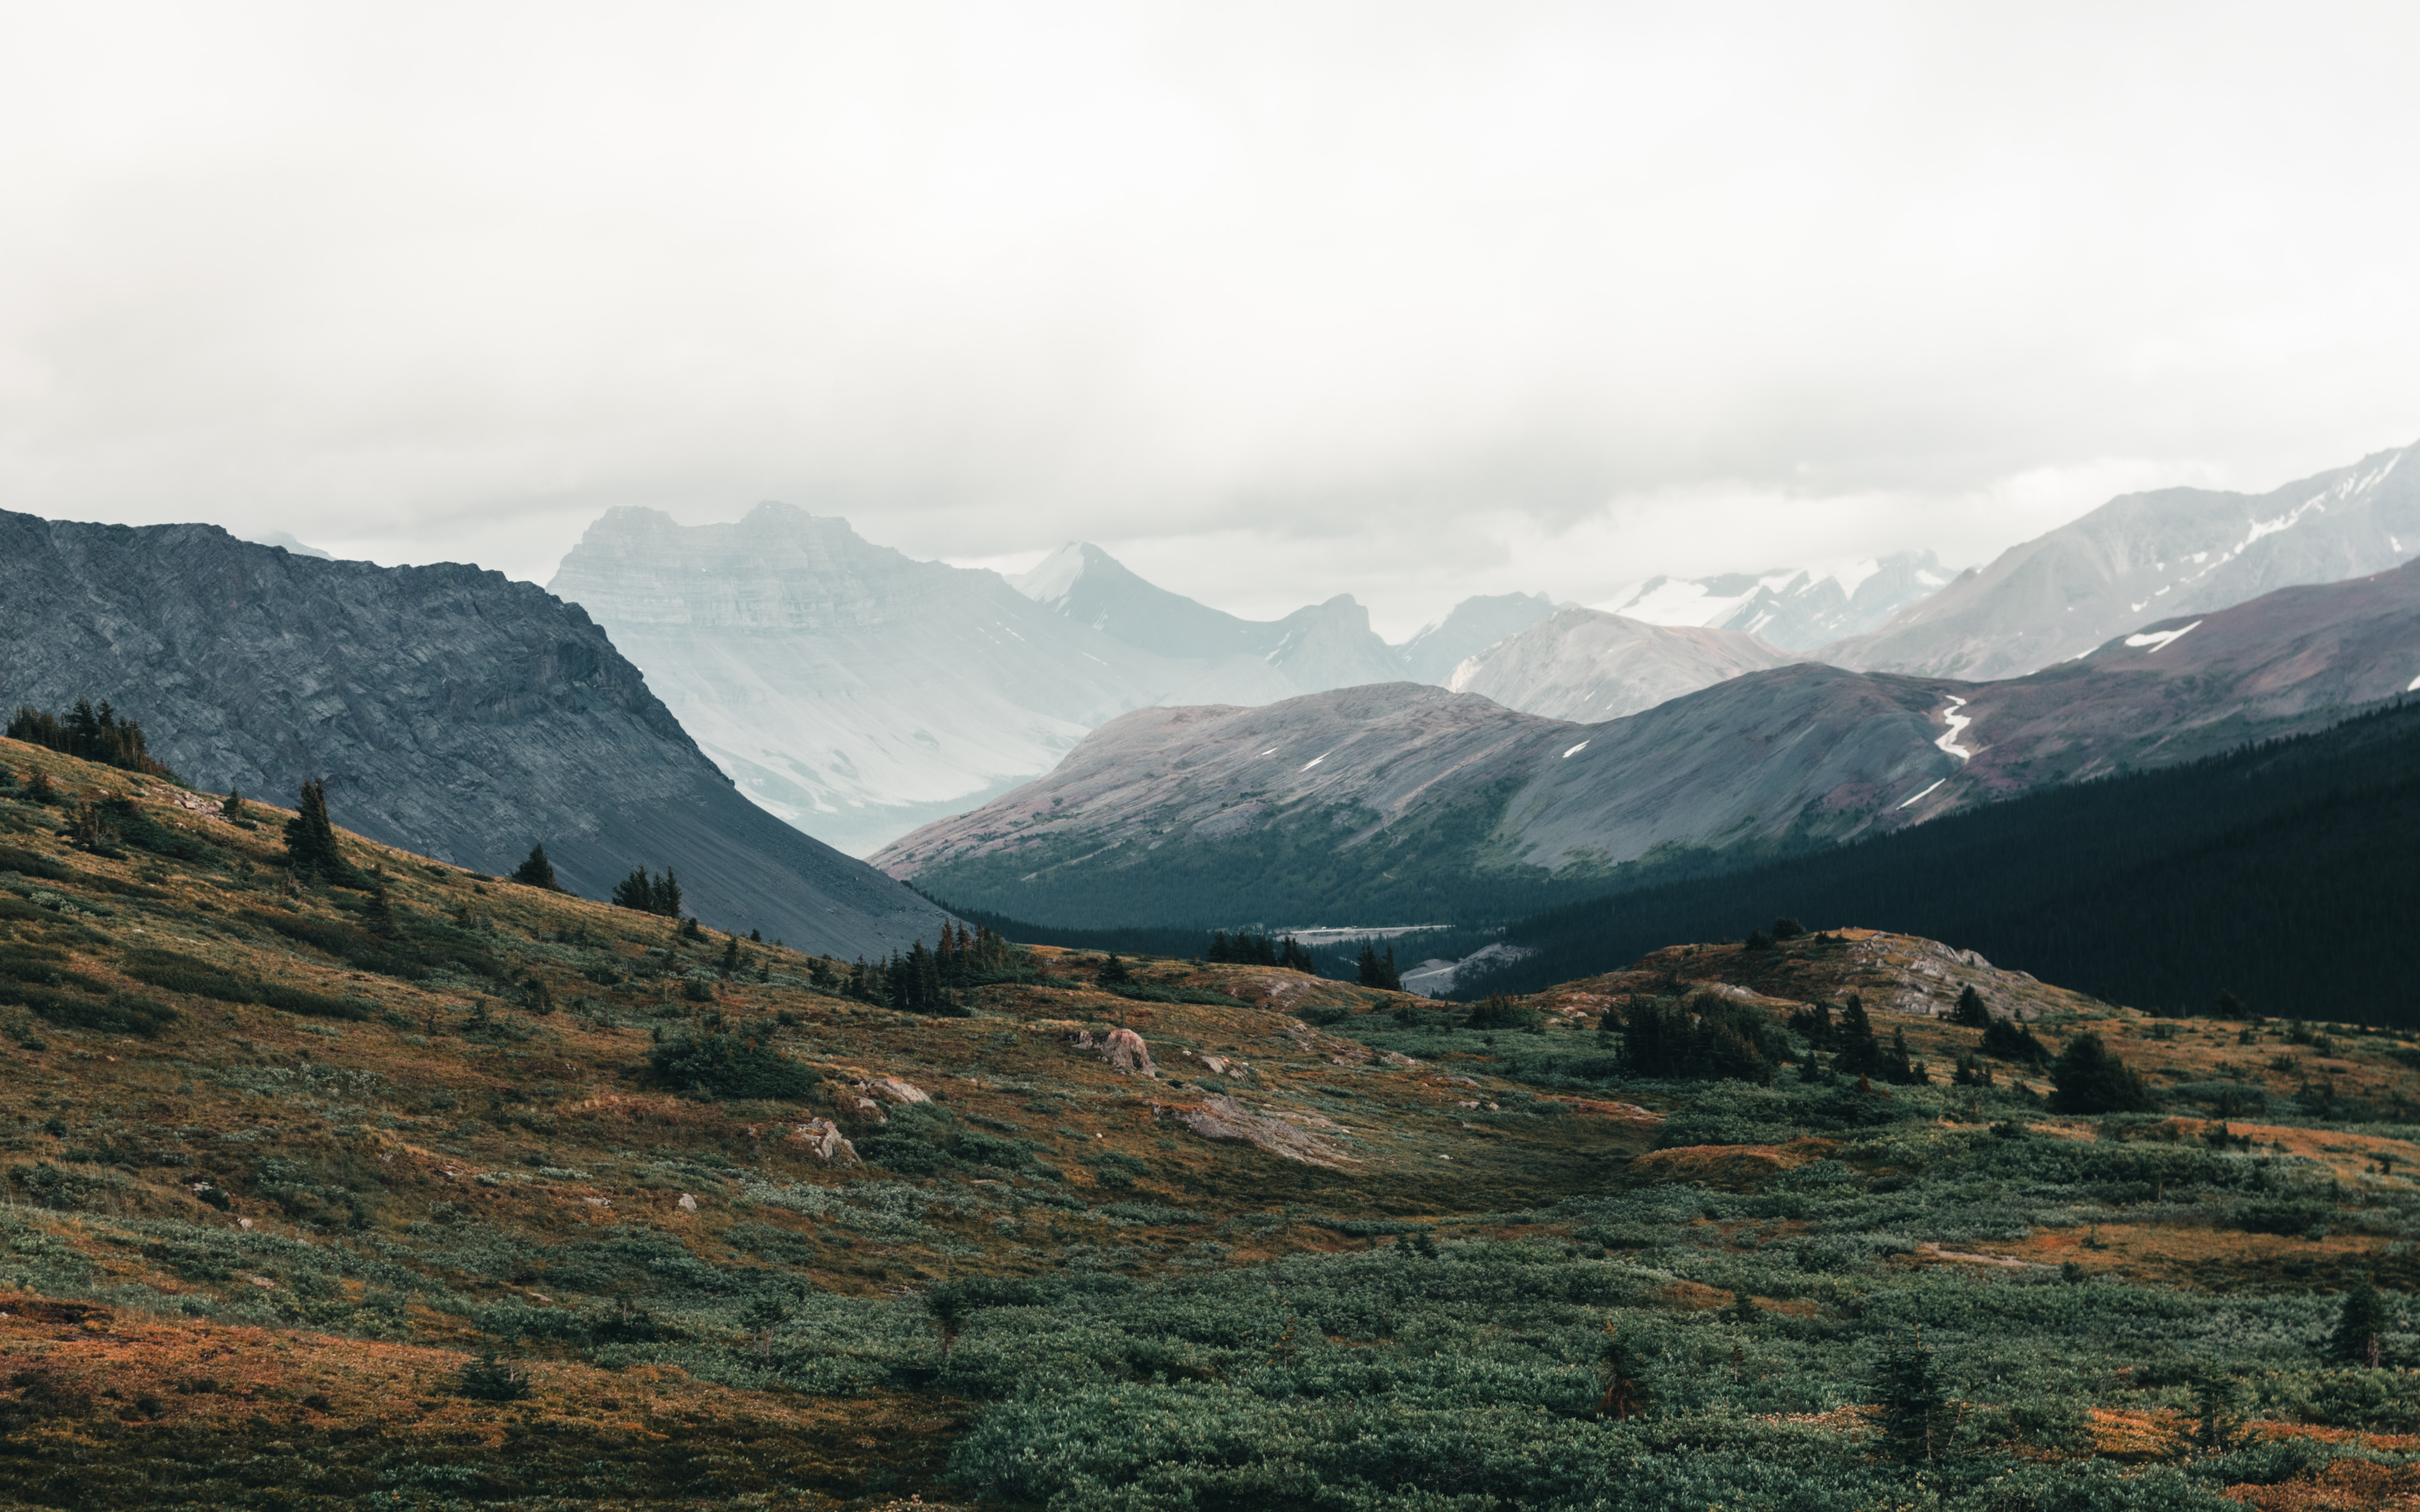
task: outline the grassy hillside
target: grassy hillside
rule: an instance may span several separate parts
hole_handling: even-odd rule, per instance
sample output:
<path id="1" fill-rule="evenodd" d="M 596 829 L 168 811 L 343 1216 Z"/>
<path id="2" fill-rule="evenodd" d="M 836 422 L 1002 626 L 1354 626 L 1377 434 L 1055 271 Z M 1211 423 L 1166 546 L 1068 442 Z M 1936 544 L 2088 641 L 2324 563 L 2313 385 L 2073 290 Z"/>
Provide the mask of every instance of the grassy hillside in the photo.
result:
<path id="1" fill-rule="evenodd" d="M 2030 795 L 1859 844 L 1570 905 L 1513 923 L 1505 933 L 1536 953 L 1468 991 L 1526 990 L 1608 969 L 1674 939 L 1736 938 L 1777 916 L 1881 927 L 1942 939 L 2115 1001 L 2175 1011 L 2203 1011 L 2224 991 L 2270 1014 L 2420 1026 L 2411 983 L 2420 973 L 2420 940 L 2405 924 L 2420 903 L 2410 856 L 2420 844 L 2420 702 L 2400 702 L 2326 731 L 2174 768 Z"/>
<path id="2" fill-rule="evenodd" d="M 830 964 L 344 841 L 363 888 L 294 882 L 281 865 L 280 812 L 253 806 L 240 825 L 181 789 L 6 742 L 0 764 L 54 791 L 0 795 L 0 1507 L 930 1506 L 1197 1508 L 2373 1506 L 2420 1495 L 2416 1316 L 2420 1048 L 2390 1036 L 2146 1019 L 1892 935 L 1694 949 L 1472 1014 L 1269 968 L 1137 962 L 1123 984 L 1100 955 L 1038 947 L 953 990 L 950 1016 L 907 1015 L 817 986 Z M 1925 1013 L 1955 981 L 2058 1048 L 2093 1030 L 2150 1078 L 2153 1111 L 2069 1116 L 2040 1069 L 2003 1062 L 1988 1088 L 1947 1084 L 1978 1035 Z M 1630 1039 L 1654 1003 L 1706 1005 L 1709 992 L 1757 1020 L 1784 1069 L 1718 1083 L 1638 1076 Z M 1802 1002 L 1857 991 L 1933 1076 L 1865 1085 L 1784 1024 Z M 2356 1288 L 2372 1275 L 2385 1290 L 2348 1362 L 2328 1355 Z"/>

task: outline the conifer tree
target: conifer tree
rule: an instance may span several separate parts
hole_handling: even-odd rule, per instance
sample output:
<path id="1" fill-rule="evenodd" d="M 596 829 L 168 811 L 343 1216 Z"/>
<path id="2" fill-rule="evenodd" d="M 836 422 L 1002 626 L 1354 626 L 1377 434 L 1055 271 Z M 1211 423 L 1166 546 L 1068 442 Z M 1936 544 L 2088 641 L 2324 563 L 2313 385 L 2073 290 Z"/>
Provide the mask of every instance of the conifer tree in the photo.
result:
<path id="1" fill-rule="evenodd" d="M 2026 1027 L 2010 1020 L 1994 1019 L 1984 1030 L 1979 1045 L 1982 1054 L 2015 1063 L 2038 1066 L 2047 1064 L 2051 1057 L 2047 1047 Z"/>
<path id="2" fill-rule="evenodd" d="M 1950 1017 L 1951 1022 L 1962 1026 L 1979 1028 L 1988 1027 L 1993 1018 L 1982 998 L 1970 983 L 1962 988 Z"/>
<path id="3" fill-rule="evenodd" d="M 1898 1085 L 1915 1085 L 1928 1079 L 1922 1070 L 1912 1060 L 1903 1027 L 1895 1027 L 1890 1048 L 1884 1054 L 1881 1071 L 1885 1079 Z"/>
<path id="4" fill-rule="evenodd" d="M 1114 954 L 1109 955 L 1097 973 L 1096 980 L 1103 984 L 1125 984 L 1133 981 L 1131 971 L 1121 956 Z"/>
<path id="5" fill-rule="evenodd" d="M 1309 953 L 1291 934 L 1284 937 L 1277 964 L 1281 967 L 1310 974 L 1315 974 L 1316 968 Z"/>
<path id="6" fill-rule="evenodd" d="M 1395 965 L 1391 946 L 1382 958 L 1373 944 L 1365 943 L 1357 963 L 1357 977 L 1360 985 L 1390 991 L 1402 991 L 1401 979 Z"/>
<path id="7" fill-rule="evenodd" d="M 535 844 L 529 856 L 512 875 L 511 880 L 520 884 L 547 890 L 561 890 L 542 844 Z"/>
<path id="8" fill-rule="evenodd" d="M 1834 1035 L 1838 1047 L 1836 1065 L 1842 1071 L 1865 1074 L 1880 1070 L 1883 1062 L 1882 1052 L 1860 995 L 1851 994 L 1845 1000 Z"/>
<path id="9" fill-rule="evenodd" d="M 1611 1322 L 1606 1323 L 1606 1340 L 1597 1363 L 1597 1377 L 1604 1389 L 1599 1403 L 1599 1413 L 1618 1422 L 1647 1415 L 1650 1396 L 1641 1378 L 1637 1353 L 1622 1342 Z M 1418 1237 L 1424 1246 L 1422 1253 L 1432 1257 L 1436 1253 L 1434 1243 L 1425 1233 Z"/>
<path id="10" fill-rule="evenodd" d="M 2325 1355 L 2333 1364 L 2378 1367 L 2381 1361 L 2381 1335 L 2388 1331 L 2389 1321 L 2383 1300 L 2370 1277 L 2365 1277 L 2357 1288 L 2345 1295 L 2336 1326 L 2326 1342 Z"/>
<path id="11" fill-rule="evenodd" d="M 1949 1421 L 1948 1399 L 1919 1330 L 1909 1339 L 1892 1347 L 1885 1356 L 1876 1382 L 1881 1410 L 1882 1447 L 1888 1457 L 1903 1464 L 1928 1463 L 1943 1458 Z"/>
<path id="12" fill-rule="evenodd" d="M 2063 1048 L 2049 1072 L 2055 1089 L 2052 1106 L 2056 1112 L 2082 1115 L 2146 1111 L 2153 1108 L 2153 1099 L 2138 1074 L 2127 1068 L 2121 1058 L 2108 1052 L 2098 1034 L 2087 1030 L 2072 1038 Z"/>
<path id="13" fill-rule="evenodd" d="M 240 819 L 244 816 L 243 798 L 240 788 L 232 787 L 222 803 L 220 811 L 223 817 L 232 820 Z"/>
<path id="14" fill-rule="evenodd" d="M 382 938 L 393 939 L 399 932 L 392 908 L 386 876 L 382 871 L 373 874 L 366 913 L 370 933 Z"/>
<path id="15" fill-rule="evenodd" d="M 630 874 L 613 887 L 609 899 L 616 906 L 645 913 L 654 913 L 655 893 L 652 882 L 644 868 L 635 868 Z"/>
<path id="16" fill-rule="evenodd" d="M 296 816 L 285 825 L 285 837 L 288 866 L 298 874 L 318 879 L 334 885 L 352 885 L 356 879 L 352 869 L 342 857 L 329 817 L 323 783 L 317 779 L 303 782 L 298 801 Z"/>
<path id="17" fill-rule="evenodd" d="M 652 884 L 653 911 L 666 917 L 680 917 L 683 900 L 682 891 L 673 869 L 667 865 L 661 877 Z"/>
<path id="18" fill-rule="evenodd" d="M 1227 964 L 1233 959 L 1227 934 L 1222 931 L 1214 931 L 1206 956 L 1206 962 L 1214 964 Z"/>

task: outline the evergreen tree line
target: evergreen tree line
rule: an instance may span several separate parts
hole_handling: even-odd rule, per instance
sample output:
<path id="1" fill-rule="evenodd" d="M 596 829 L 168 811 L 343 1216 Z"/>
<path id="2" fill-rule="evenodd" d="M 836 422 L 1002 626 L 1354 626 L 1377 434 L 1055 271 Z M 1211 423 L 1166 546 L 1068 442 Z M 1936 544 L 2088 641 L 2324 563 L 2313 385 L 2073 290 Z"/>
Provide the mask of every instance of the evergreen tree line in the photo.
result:
<path id="1" fill-rule="evenodd" d="M 1223 931 L 1214 931 L 1201 959 L 1213 964 L 1234 964 L 1276 966 L 1311 973 L 1317 971 L 1310 953 L 1289 933 L 1279 940 L 1240 931 L 1231 939 Z"/>
<path id="2" fill-rule="evenodd" d="M 936 1016 L 957 1016 L 967 1011 L 959 996 L 969 988 L 993 982 L 1033 980 L 1025 953 L 989 927 L 963 928 L 944 919 L 936 949 L 928 949 L 919 938 L 908 951 L 869 963 L 861 957 L 842 976 L 829 961 L 817 961 L 812 970 L 817 984 L 839 990 L 860 1001 L 902 1011 Z"/>
<path id="3" fill-rule="evenodd" d="M 120 717 L 106 699 L 97 708 L 81 697 L 64 717 L 56 717 L 28 705 L 20 705 L 7 727 L 6 735 L 83 760 L 176 781 L 181 780 L 165 764 L 149 755 L 141 724 Z"/>
<path id="4" fill-rule="evenodd" d="M 1339 980 L 1360 980 L 1358 957 L 1348 946 L 1324 949 L 1302 945 L 1291 935 L 1255 935 L 1249 931 L 1204 930 L 1174 925 L 1102 929 L 1065 928 L 1040 924 L 984 909 L 965 906 L 924 894 L 939 907 L 1018 942 L 1107 954 L 1268 965 L 1299 970 Z M 1464 954 L 1496 938 L 1495 931 L 1455 932 L 1423 938 L 1450 938 L 1454 944 L 1435 952 L 1442 955 L 1458 946 Z M 1259 953 L 1264 944 L 1268 953 L 1265 959 Z M 1223 939 L 1226 955 L 1218 954 Z"/>
<path id="5" fill-rule="evenodd" d="M 1719 876 L 1695 879 L 1559 907 L 1504 927 L 1503 937 L 1536 953 L 1457 983 L 1456 996 L 1526 991 L 1624 966 L 1668 943 L 1739 937 L 1740 920 L 1780 914 L 1918 934 L 1979 951 L 1998 965 L 2151 1011 L 2251 1014 L 2408 1026 L 2419 1023 L 2420 934 L 2408 928 L 2420 902 L 2420 701 L 2403 701 L 2315 734 L 2263 744 L 2192 764 L 2032 794 L 1866 841 Z"/>
<path id="6" fill-rule="evenodd" d="M 1356 979 L 1360 985 L 1389 991 L 1402 991 L 1402 982 L 1390 944 L 1382 956 L 1371 943 L 1365 941 L 1356 962 Z"/>
<path id="7" fill-rule="evenodd" d="M 1852 993 L 1839 1004 L 1822 1001 L 1803 1005 L 1779 1026 L 1762 1009 L 1701 991 L 1685 998 L 1637 996 L 1607 1011 L 1600 1025 L 1600 1036 L 1619 1035 L 1621 1073 L 1643 1078 L 1744 1081 L 1770 1086 L 1783 1067 L 1795 1060 L 1803 1082 L 1854 1076 L 1866 1085 L 1923 1085 L 1931 1079 L 1926 1063 L 1913 1059 L 1903 1028 L 1896 1027 L 1886 1040 L 1878 1034 L 1860 995 Z M 2141 1077 L 2090 1030 L 2071 1037 L 2055 1057 L 2026 1026 L 1993 1017 L 1969 988 L 1951 1022 L 1972 1027 L 1978 1015 L 1983 1026 L 1974 1047 L 1960 1054 L 1954 1085 L 1993 1086 L 1989 1058 L 2049 1072 L 2055 1111 L 2077 1115 L 2149 1111 L 2157 1103 Z M 1498 995 L 1476 1009 L 1466 1026 L 1499 1026 L 1481 1020 L 1510 1001 Z"/>
<path id="8" fill-rule="evenodd" d="M 644 913 L 672 918 L 681 918 L 683 901 L 681 887 L 672 868 L 667 866 L 660 875 L 653 875 L 644 867 L 636 868 L 612 889 L 610 900 L 613 905 Z"/>

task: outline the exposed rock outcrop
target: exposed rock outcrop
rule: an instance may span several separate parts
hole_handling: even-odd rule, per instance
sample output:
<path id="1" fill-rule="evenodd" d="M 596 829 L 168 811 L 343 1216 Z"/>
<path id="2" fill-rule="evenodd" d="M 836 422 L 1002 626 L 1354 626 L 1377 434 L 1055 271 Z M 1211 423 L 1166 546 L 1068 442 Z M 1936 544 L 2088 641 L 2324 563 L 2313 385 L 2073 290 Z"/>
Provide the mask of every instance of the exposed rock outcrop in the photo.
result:
<path id="1" fill-rule="evenodd" d="M 1214 1095 L 1199 1107 L 1176 1111 L 1177 1121 L 1204 1138 L 1243 1141 L 1285 1159 L 1338 1170 L 1354 1162 L 1336 1139 L 1322 1131 L 1340 1128 L 1331 1121 L 1308 1113 L 1296 1114 L 1295 1122 L 1251 1112 L 1226 1095 Z"/>

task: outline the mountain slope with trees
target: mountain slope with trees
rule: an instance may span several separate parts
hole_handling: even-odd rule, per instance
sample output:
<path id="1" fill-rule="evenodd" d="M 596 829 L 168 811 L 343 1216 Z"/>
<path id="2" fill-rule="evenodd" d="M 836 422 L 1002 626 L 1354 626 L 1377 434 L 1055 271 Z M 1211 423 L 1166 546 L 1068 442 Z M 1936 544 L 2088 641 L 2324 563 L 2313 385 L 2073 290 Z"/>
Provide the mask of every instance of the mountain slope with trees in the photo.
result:
<path id="1" fill-rule="evenodd" d="M 1996 962 L 2139 1008 L 2203 1012 L 2224 993 L 2263 1013 L 2420 1026 L 2409 985 L 2420 977 L 2420 940 L 2402 925 L 2420 904 L 2409 856 L 2420 848 L 2420 701 L 2401 702 L 2324 731 L 2172 768 L 2059 788 L 1959 813 L 1882 838 L 1751 869 L 1575 903 L 1508 926 L 1503 938 L 1532 953 L 1457 985 L 1461 995 L 1524 989 L 1605 970 L 1673 938 L 1737 938 L 1778 916 L 1823 927 L 1851 923 L 1954 941 Z"/>
<path id="2" fill-rule="evenodd" d="M 749 804 L 701 752 L 639 672 L 585 613 L 533 586 L 459 563 L 396 568 L 302 557 L 197 524 L 132 528 L 58 522 L 0 511 L 0 699 L 54 712 L 106 695 L 140 720 L 147 752 L 198 785 L 287 797 L 321 779 L 339 822 L 383 841 L 487 872 L 508 872 L 542 842 L 566 887 L 597 897 L 634 865 L 675 865 L 689 884 L 692 908 L 708 920 L 849 953 L 890 949 L 937 927 L 937 912 L 922 900 Z"/>

